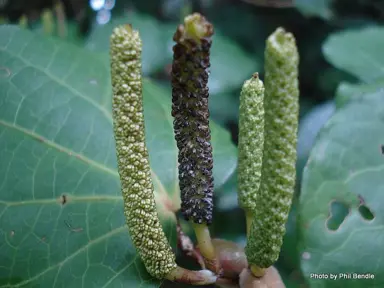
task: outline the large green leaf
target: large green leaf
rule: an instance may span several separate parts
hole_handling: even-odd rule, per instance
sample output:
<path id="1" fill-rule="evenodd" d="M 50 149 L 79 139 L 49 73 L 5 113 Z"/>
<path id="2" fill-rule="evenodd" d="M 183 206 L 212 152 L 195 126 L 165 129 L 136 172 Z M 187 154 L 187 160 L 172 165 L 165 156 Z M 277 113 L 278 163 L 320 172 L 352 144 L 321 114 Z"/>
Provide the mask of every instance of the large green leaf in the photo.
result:
<path id="1" fill-rule="evenodd" d="M 384 170 L 384 109 L 382 103 L 384 91 L 380 90 L 351 100 L 340 108 L 336 112 L 323 128 L 311 153 L 303 175 L 302 188 L 299 207 L 300 225 L 300 251 L 302 256 L 301 265 L 302 270 L 312 287 L 384 287 L 384 262 L 381 253 L 384 241 L 383 225 L 384 221 L 384 196 L 383 192 L 384 182 L 383 174 Z M 335 273 L 339 278 L 339 273 L 351 274 L 352 279 L 321 280 L 311 277 L 312 272 L 317 275 L 324 273 L 329 277 L 329 273 Z M 374 274 L 374 280 L 353 280 L 353 273 L 369 273 Z"/>
<path id="2" fill-rule="evenodd" d="M 371 26 L 358 30 L 354 30 L 339 32 L 331 35 L 323 45 L 323 52 L 327 60 L 336 67 L 349 73 L 355 76 L 361 80 L 368 83 L 376 81 L 381 78 L 384 78 L 384 59 L 382 51 L 384 44 L 384 28 L 380 27 Z"/>
<path id="3" fill-rule="evenodd" d="M 133 247 L 125 224 L 119 178 L 117 174 L 111 114 L 111 92 L 109 70 L 104 61 L 87 51 L 65 43 L 10 26 L 0 26 L 0 240 L 0 287 L 159 287 L 159 282 L 150 279 Z M 179 196 L 177 176 L 177 150 L 173 135 L 170 98 L 151 81 L 144 80 L 144 104 L 147 140 L 158 208 L 167 235 L 174 245 L 175 219 L 169 208 L 171 204 L 178 209 Z M 218 188 L 230 177 L 236 166 L 236 148 L 231 142 L 229 133 L 212 123 L 212 139 L 215 166 L 214 171 L 215 183 Z"/>

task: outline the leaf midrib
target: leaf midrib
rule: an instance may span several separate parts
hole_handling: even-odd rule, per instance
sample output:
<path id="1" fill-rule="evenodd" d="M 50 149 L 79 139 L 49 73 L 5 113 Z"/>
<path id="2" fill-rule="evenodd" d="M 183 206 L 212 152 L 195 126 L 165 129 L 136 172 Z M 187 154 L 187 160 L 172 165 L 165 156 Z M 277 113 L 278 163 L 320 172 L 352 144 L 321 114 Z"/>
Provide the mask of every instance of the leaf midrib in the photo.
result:
<path id="1" fill-rule="evenodd" d="M 70 156 L 82 161 L 87 164 L 120 179 L 117 170 L 112 169 L 97 162 L 92 160 L 85 156 L 81 154 L 75 152 L 41 136 L 36 134 L 33 132 L 18 125 L 9 123 L 0 119 L 0 125 L 4 125 L 2 126 L 13 129 L 23 133 L 36 140 L 44 143 L 50 147 L 60 152 L 65 153 Z M 158 183 L 159 190 L 155 189 L 154 193 L 157 193 L 169 200 L 169 196 L 163 184 L 156 173 L 155 173 L 151 167 L 151 172 L 153 180 Z M 100 196 L 106 200 L 111 200 L 110 196 Z M 88 197 L 89 200 L 97 200 L 97 197 L 93 198 Z M 88 198 L 86 197 L 77 197 L 78 200 Z M 0 201 L 3 205 L 8 202 Z M 33 200 L 28 201 L 33 205 Z M 57 199 L 53 199 L 53 201 L 57 201 Z"/>
<path id="2" fill-rule="evenodd" d="M 90 202 L 90 201 L 94 202 L 101 201 L 121 201 L 123 200 L 122 196 L 109 196 L 103 195 L 81 196 L 77 196 L 73 195 L 70 193 L 62 193 L 65 194 L 70 199 L 66 200 L 70 203 Z M 30 205 L 37 204 L 35 205 L 44 204 L 56 204 L 61 205 L 59 199 L 57 198 L 43 198 L 39 199 L 26 200 L 16 201 L 6 201 L 0 200 L 0 204 L 2 204 L 9 207 L 10 206 L 15 206 Z"/>
<path id="3" fill-rule="evenodd" d="M 110 237 L 119 233 L 124 232 L 128 233 L 128 229 L 127 229 L 126 225 L 124 225 L 114 229 L 103 235 L 90 241 L 85 245 L 67 257 L 62 261 L 54 265 L 49 267 L 38 274 L 30 278 L 18 283 L 15 285 L 11 285 L 7 284 L 4 286 L 0 286 L 1 287 L 20 287 L 33 281 L 44 275 L 46 273 L 56 268 L 57 267 L 62 267 L 65 263 L 73 258 L 93 245 L 98 243 Z M 139 256 L 137 256 L 131 261 L 132 263 L 137 260 L 135 259 Z M 56 272 L 59 273 L 60 271 Z"/>
<path id="4" fill-rule="evenodd" d="M 0 125 L 1 125 L 7 128 L 10 128 L 29 136 L 35 140 L 44 143 L 48 146 L 60 152 L 65 153 L 69 156 L 74 157 L 82 161 L 91 166 L 101 170 L 116 177 L 119 177 L 117 170 L 112 169 L 97 162 L 79 153 L 77 153 L 54 142 L 43 137 L 43 136 L 39 135 L 28 129 L 22 127 L 16 124 L 12 124 L 6 121 L 0 119 Z"/>

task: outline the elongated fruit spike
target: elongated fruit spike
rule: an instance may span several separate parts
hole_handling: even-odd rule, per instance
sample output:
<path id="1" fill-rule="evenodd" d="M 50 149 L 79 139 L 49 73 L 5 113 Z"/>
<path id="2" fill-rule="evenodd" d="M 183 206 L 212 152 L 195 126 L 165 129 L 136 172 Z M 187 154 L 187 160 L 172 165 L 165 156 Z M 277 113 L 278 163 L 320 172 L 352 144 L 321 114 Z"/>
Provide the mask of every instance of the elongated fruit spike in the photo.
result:
<path id="1" fill-rule="evenodd" d="M 245 210 L 247 217 L 247 228 L 248 234 L 252 218 L 256 210 L 257 196 L 261 178 L 261 173 L 264 139 L 264 108 L 263 104 L 264 98 L 264 87 L 263 83 L 259 78 L 256 72 L 252 78 L 244 82 L 240 96 L 239 121 L 239 141 L 238 147 L 239 151 L 238 172 L 238 193 L 240 206 Z"/>
<path id="2" fill-rule="evenodd" d="M 141 55 L 142 43 L 137 31 L 133 30 L 128 24 L 114 29 L 110 42 L 110 50 L 113 93 L 113 116 L 118 165 L 124 202 L 126 220 L 132 240 L 148 271 L 151 275 L 159 279 L 163 278 L 177 267 L 174 255 L 162 229 L 158 216 L 155 203 L 149 163 L 149 157 L 145 142 L 141 74 Z"/>
<path id="3" fill-rule="evenodd" d="M 210 137 L 208 101 L 208 69 L 210 65 L 209 56 L 213 31 L 213 26 L 199 14 L 194 14 L 185 18 L 185 24 L 179 26 L 174 36 L 176 44 L 173 48 L 174 56 L 172 70 L 172 115 L 174 119 L 174 125 L 175 137 L 179 151 L 179 182 L 181 193 L 181 209 L 185 218 L 199 224 L 203 223 L 208 224 L 212 223 L 213 195 L 213 183 L 212 170 L 213 164 Z"/>
<path id="4" fill-rule="evenodd" d="M 294 191 L 296 172 L 295 166 L 296 160 L 296 150 L 299 106 L 298 101 L 299 97 L 298 80 L 298 67 L 299 57 L 294 37 L 291 33 L 286 33 L 283 28 L 278 28 L 267 40 L 265 54 L 265 98 L 264 102 L 265 116 L 265 133 L 261 182 L 259 192 L 257 196 L 257 209 L 251 227 L 250 236 L 245 251 L 254 274 L 262 273 L 263 269 L 272 265 L 278 258 L 285 230 L 285 226 L 290 208 Z"/>

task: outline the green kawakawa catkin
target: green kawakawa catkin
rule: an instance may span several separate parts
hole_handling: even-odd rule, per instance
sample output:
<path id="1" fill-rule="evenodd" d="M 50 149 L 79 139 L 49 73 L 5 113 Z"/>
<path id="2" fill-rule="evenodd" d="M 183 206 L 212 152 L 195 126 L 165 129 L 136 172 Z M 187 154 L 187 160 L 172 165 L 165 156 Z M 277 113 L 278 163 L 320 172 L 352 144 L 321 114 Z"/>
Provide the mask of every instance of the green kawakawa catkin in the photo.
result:
<path id="1" fill-rule="evenodd" d="M 124 212 L 131 237 L 134 244 L 149 273 L 160 280 L 177 267 L 174 255 L 162 229 L 156 209 L 154 197 L 154 192 L 149 163 L 149 157 L 145 142 L 141 74 L 141 57 L 142 43 L 138 32 L 132 29 L 131 25 L 124 25 L 114 29 L 110 42 L 111 69 L 113 93 L 113 118 L 118 164 L 124 203 Z"/>
<path id="2" fill-rule="evenodd" d="M 240 206 L 247 212 L 254 214 L 256 210 L 256 196 L 260 185 L 264 137 L 264 108 L 263 104 L 264 98 L 264 87 L 263 83 L 259 78 L 256 72 L 252 78 L 244 82 L 240 96 L 239 119 L 239 132 L 238 149 L 239 153 L 238 168 L 238 194 Z"/>
<path id="3" fill-rule="evenodd" d="M 267 40 L 265 54 L 265 96 L 264 100 L 265 118 L 265 132 L 261 181 L 259 191 L 257 195 L 257 208 L 252 222 L 250 234 L 245 251 L 251 267 L 266 268 L 272 265 L 278 258 L 285 232 L 285 226 L 288 216 L 294 191 L 296 172 L 295 166 L 299 108 L 298 69 L 299 57 L 294 37 L 291 33 L 287 33 L 284 29 L 278 28 Z"/>

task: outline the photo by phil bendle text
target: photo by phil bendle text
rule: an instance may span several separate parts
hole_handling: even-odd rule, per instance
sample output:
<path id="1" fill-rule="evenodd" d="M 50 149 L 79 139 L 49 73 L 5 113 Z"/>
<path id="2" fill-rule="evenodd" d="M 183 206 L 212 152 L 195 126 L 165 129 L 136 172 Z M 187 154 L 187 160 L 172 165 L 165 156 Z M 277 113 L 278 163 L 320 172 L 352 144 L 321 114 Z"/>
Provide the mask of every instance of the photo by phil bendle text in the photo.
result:
<path id="1" fill-rule="evenodd" d="M 319 273 L 321 274 L 315 273 L 311 273 L 310 276 L 313 279 L 329 279 L 333 280 L 342 279 L 355 279 L 353 280 L 360 279 L 373 279 L 375 278 L 374 274 L 368 273 L 363 274 L 355 273 L 341 273 L 337 274 L 329 273 Z"/>

